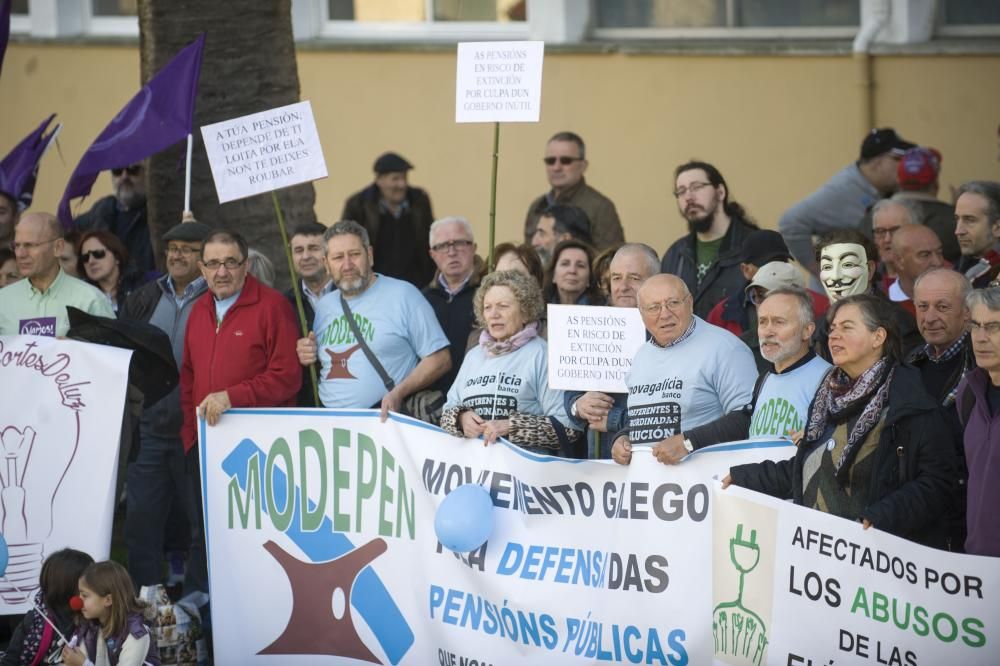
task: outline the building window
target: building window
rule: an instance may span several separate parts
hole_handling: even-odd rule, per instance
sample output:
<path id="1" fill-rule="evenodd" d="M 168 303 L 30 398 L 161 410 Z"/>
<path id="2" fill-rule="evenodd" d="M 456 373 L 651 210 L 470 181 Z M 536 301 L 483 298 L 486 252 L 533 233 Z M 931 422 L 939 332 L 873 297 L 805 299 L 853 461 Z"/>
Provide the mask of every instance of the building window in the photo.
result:
<path id="1" fill-rule="evenodd" d="M 948 37 L 979 36 L 994 36 L 1000 34 L 1000 3 L 994 2 L 983 2 L 979 0 L 942 0 L 938 3 L 937 10 L 936 35 Z"/>
<path id="2" fill-rule="evenodd" d="M 328 37 L 366 39 L 404 39 L 448 41 L 465 39 L 522 38 L 527 36 L 526 0 L 396 0 L 392 2 L 381 0 L 325 0 L 326 21 L 323 35 Z"/>
<path id="3" fill-rule="evenodd" d="M 766 37 L 827 36 L 836 38 L 853 34 L 860 24 L 860 6 L 857 0 L 595 0 L 595 37 L 649 38 L 664 37 Z"/>
<path id="4" fill-rule="evenodd" d="M 94 35 L 123 36 L 139 36 L 139 31 L 137 13 L 137 0 L 90 0 L 90 15 L 85 24 L 87 32 Z"/>

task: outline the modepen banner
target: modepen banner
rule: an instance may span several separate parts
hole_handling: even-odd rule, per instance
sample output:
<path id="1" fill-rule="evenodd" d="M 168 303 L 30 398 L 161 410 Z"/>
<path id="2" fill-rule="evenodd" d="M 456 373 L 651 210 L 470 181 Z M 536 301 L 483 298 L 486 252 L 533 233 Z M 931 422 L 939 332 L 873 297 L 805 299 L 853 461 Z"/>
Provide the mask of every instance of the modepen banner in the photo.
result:
<path id="1" fill-rule="evenodd" d="M 120 433 L 131 352 L 116 348 L 44 336 L 0 336 L 0 433 L 3 459 L 0 463 L 0 526 L 9 549 L 9 563 L 0 584 L 0 614 L 26 613 L 39 586 L 38 579 L 42 562 L 53 552 L 65 547 L 79 548 L 99 560 L 109 557 L 115 483 Z"/>
<path id="2" fill-rule="evenodd" d="M 395 415 L 382 424 L 373 410 L 253 410 L 228 411 L 216 427 L 201 426 L 201 455 L 208 539 L 216 663 L 263 664 L 350 663 L 480 665 L 485 664 L 614 662 L 652 664 L 785 663 L 789 655 L 778 656 L 767 633 L 761 649 L 744 656 L 743 635 L 735 662 L 717 647 L 717 596 L 713 581 L 718 552 L 728 552 L 735 533 L 722 535 L 713 514 L 713 490 L 731 465 L 792 456 L 788 442 L 745 442 L 722 445 L 696 453 L 675 468 L 658 464 L 647 449 L 636 451 L 631 466 L 533 456 L 506 444 L 484 447 L 481 441 L 459 439 L 417 421 Z M 495 527 L 487 544 L 472 553 L 454 554 L 439 546 L 434 529 L 435 512 L 448 492 L 466 483 L 480 484 L 492 495 Z M 769 633 L 783 617 L 776 596 L 767 614 Z M 955 655 L 976 656 L 973 647 L 954 645 Z M 894 593 L 915 596 L 922 590 L 905 588 Z M 991 618 L 984 618 L 983 635 L 990 636 Z M 840 651 L 836 663 L 851 663 L 851 657 Z M 821 613 L 817 623 L 837 621 Z M 721 599 L 735 594 L 720 586 Z"/>

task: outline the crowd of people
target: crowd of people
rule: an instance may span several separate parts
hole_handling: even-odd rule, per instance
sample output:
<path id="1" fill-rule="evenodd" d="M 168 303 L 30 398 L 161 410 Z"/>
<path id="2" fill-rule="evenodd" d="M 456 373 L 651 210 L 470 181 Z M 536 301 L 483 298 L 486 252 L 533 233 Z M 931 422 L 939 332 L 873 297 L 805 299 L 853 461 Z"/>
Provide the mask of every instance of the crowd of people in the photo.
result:
<path id="1" fill-rule="evenodd" d="M 24 333 L 25 323 L 51 317 L 53 336 L 67 335 L 66 307 L 152 325 L 168 336 L 179 371 L 179 387 L 141 414 L 126 478 L 128 569 L 135 586 L 161 583 L 172 522 L 185 525 L 186 589 L 207 591 L 195 415 L 214 425 L 230 408 L 273 406 L 368 408 L 403 413 L 433 423 L 457 437 L 507 441 L 530 452 L 631 464 L 635 446 L 650 446 L 657 462 L 674 466 L 697 448 L 750 437 L 789 438 L 797 447 L 789 460 L 736 467 L 725 480 L 936 547 L 1000 557 L 1000 518 L 991 508 L 1000 497 L 988 479 L 1000 466 L 1000 183 L 985 180 L 963 183 L 950 203 L 937 199 L 941 154 L 883 128 L 864 137 L 858 159 L 780 217 L 778 231 L 762 229 L 735 199 L 722 173 L 707 161 L 689 161 L 675 168 L 672 194 L 689 231 L 660 253 L 647 245 L 628 241 L 614 203 L 584 180 L 588 164 L 583 139 L 562 131 L 546 142 L 543 160 L 550 189 L 529 204 L 522 239 L 495 246 L 491 266 L 480 255 L 471 224 L 463 217 L 434 218 L 428 193 L 408 184 L 411 162 L 392 152 L 374 161 L 374 181 L 347 200 L 341 220 L 329 226 L 307 222 L 292 229 L 290 248 L 299 294 L 275 291 L 267 262 L 236 232 L 210 228 L 188 216 L 164 235 L 166 273 L 157 277 L 146 222 L 142 163 L 111 171 L 115 193 L 81 217 L 73 240 L 51 214 L 17 211 L 17 193 L 0 193 L 0 232 L 12 249 L 0 254 L 0 335 Z M 555 390 L 548 385 L 546 304 L 638 308 L 647 333 L 621 393 Z M 294 312 L 300 301 L 308 332 L 304 334 Z"/>

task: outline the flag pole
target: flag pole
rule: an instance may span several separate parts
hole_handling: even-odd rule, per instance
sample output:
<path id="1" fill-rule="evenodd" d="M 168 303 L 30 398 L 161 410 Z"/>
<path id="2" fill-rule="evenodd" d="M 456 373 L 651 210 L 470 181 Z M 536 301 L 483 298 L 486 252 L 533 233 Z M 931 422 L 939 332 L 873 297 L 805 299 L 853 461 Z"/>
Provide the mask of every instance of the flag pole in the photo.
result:
<path id="1" fill-rule="evenodd" d="M 289 241 L 283 216 L 275 190 L 271 190 L 271 196 L 278 222 L 287 261 L 301 329 L 304 337 L 308 337 L 310 331 L 306 320 L 300 282 L 296 277 Z M 321 404 L 319 400 L 318 389 L 318 380 L 315 365 L 310 363 L 309 370 L 313 393 L 313 397 L 317 406 Z"/>
<path id="2" fill-rule="evenodd" d="M 191 211 L 190 201 L 191 185 L 191 171 L 192 159 L 193 137 L 190 132 L 187 137 L 186 158 L 185 181 L 184 213 Z"/>
<path id="3" fill-rule="evenodd" d="M 499 141 L 500 123 L 495 121 L 494 128 L 492 164 L 491 187 L 490 201 L 489 222 L 489 249 L 487 267 L 488 271 L 493 270 L 495 235 L 496 190 L 499 149 Z"/>

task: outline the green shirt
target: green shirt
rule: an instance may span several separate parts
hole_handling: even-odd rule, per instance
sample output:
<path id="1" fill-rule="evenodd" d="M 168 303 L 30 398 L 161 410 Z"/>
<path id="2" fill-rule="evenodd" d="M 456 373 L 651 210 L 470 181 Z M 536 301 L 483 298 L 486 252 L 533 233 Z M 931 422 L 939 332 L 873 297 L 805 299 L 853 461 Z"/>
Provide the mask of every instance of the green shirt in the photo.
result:
<path id="1" fill-rule="evenodd" d="M 70 327 L 66 307 L 72 306 L 94 315 L 111 318 L 115 315 L 106 296 L 94 286 L 66 274 L 60 269 L 56 278 L 45 292 L 38 291 L 28 279 L 23 279 L 0 290 L 0 335 L 32 334 L 54 336 L 65 336 Z"/>
<path id="2" fill-rule="evenodd" d="M 725 236 L 723 236 L 711 241 L 706 241 L 696 240 L 697 281 L 700 285 L 709 269 L 718 256 L 720 248 Z"/>

